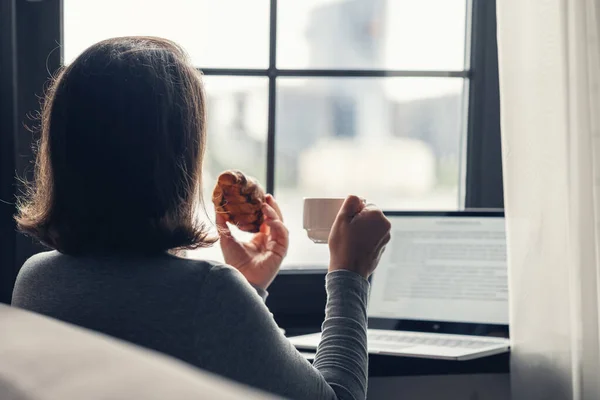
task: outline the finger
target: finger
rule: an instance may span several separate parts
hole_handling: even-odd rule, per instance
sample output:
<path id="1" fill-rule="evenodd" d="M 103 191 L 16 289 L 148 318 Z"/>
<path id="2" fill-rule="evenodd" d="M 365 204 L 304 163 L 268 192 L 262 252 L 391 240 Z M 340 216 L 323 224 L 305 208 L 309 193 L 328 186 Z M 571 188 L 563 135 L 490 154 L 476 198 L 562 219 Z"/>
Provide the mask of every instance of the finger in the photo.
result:
<path id="1" fill-rule="evenodd" d="M 266 224 L 264 222 L 260 225 L 259 232 L 262 233 L 267 234 L 267 236 L 270 232 L 270 227 Z"/>
<path id="2" fill-rule="evenodd" d="M 264 224 L 268 226 L 270 230 L 270 236 L 275 240 L 280 241 L 284 244 L 289 241 L 289 232 L 286 226 L 281 221 L 277 220 L 266 220 Z"/>
<path id="3" fill-rule="evenodd" d="M 364 205 L 364 209 L 375 210 L 379 210 L 379 208 L 373 203 L 369 203 L 365 202 Z"/>
<path id="4" fill-rule="evenodd" d="M 225 213 L 216 213 L 216 225 L 218 234 L 220 239 L 220 243 L 222 248 L 230 248 L 241 245 L 233 236 L 227 223 L 228 221 L 228 215 Z"/>
<path id="5" fill-rule="evenodd" d="M 270 230 L 270 239 L 267 244 L 267 249 L 275 253 L 282 258 L 287 254 L 287 250 L 289 245 L 289 233 L 286 227 L 281 221 L 277 220 L 268 220 L 264 223 L 269 226 Z"/>
<path id="6" fill-rule="evenodd" d="M 227 223 L 229 219 L 229 218 L 228 214 L 221 212 L 217 212 L 215 222 L 220 233 L 222 231 L 226 233 L 230 233 L 229 227 L 228 227 Z"/>
<path id="7" fill-rule="evenodd" d="M 279 217 L 280 221 L 284 221 L 283 215 L 279 206 L 275 199 L 271 194 L 267 194 L 266 199 L 267 204 L 273 208 Z"/>
<path id="8" fill-rule="evenodd" d="M 354 216 L 361 212 L 365 205 L 363 201 L 358 197 L 353 195 L 349 195 L 345 200 L 343 204 L 338 213 L 338 216 L 345 218 L 350 219 L 354 218 Z"/>
<path id="9" fill-rule="evenodd" d="M 379 241 L 378 246 L 383 248 L 390 242 L 391 238 L 391 234 L 389 232 Z"/>
<path id="10" fill-rule="evenodd" d="M 368 214 L 370 220 L 372 224 L 378 226 L 378 230 L 385 232 L 389 232 L 391 229 L 391 223 L 384 213 L 380 208 L 373 204 L 369 202 L 363 209 L 362 213 L 366 215 Z"/>
<path id="11" fill-rule="evenodd" d="M 265 219 L 281 221 L 279 216 L 275 210 L 269 205 L 267 204 L 263 204 L 262 208 L 263 214 L 265 217 Z"/>

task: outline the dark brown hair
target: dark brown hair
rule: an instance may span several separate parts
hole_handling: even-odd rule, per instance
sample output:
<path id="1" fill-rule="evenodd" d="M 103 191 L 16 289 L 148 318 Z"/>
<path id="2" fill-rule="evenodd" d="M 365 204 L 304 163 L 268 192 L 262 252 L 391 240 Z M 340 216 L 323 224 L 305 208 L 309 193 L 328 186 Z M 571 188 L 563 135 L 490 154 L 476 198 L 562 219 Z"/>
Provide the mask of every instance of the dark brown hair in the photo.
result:
<path id="1" fill-rule="evenodd" d="M 57 75 L 46 94 L 41 113 L 41 137 L 38 144 L 35 177 L 30 191 L 20 201 L 16 220 L 20 230 L 35 237 L 47 245 L 67 254 L 91 252 L 160 252 L 170 249 L 206 247 L 214 243 L 215 239 L 209 236 L 206 225 L 197 219 L 201 206 L 201 172 L 206 139 L 205 126 L 205 98 L 200 73 L 192 66 L 183 50 L 168 40 L 149 37 L 125 37 L 105 40 L 90 47 Z"/>

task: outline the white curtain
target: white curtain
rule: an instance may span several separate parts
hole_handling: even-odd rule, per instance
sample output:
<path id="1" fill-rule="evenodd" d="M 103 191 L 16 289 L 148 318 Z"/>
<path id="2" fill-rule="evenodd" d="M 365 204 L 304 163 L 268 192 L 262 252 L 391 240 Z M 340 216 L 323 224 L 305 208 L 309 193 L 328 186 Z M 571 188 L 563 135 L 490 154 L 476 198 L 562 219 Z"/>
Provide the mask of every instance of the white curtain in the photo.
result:
<path id="1" fill-rule="evenodd" d="M 512 349 L 511 378 L 513 399 L 600 399 L 599 294 L 600 182 L 600 92 L 599 45 L 600 0 L 497 0 L 497 7 L 505 198 L 507 217 Z"/>

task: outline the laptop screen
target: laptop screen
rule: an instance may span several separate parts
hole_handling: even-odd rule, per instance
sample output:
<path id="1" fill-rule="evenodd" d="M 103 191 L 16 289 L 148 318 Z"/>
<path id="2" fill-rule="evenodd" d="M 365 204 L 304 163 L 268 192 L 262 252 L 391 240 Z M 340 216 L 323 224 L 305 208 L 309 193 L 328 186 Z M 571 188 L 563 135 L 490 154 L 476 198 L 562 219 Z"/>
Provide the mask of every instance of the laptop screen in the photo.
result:
<path id="1" fill-rule="evenodd" d="M 392 224 L 392 238 L 372 278 L 368 313 L 370 318 L 458 322 L 466 323 L 508 325 L 508 295 L 505 223 L 501 213 L 480 214 L 474 213 L 423 214 L 411 213 L 390 213 L 388 217 Z"/>

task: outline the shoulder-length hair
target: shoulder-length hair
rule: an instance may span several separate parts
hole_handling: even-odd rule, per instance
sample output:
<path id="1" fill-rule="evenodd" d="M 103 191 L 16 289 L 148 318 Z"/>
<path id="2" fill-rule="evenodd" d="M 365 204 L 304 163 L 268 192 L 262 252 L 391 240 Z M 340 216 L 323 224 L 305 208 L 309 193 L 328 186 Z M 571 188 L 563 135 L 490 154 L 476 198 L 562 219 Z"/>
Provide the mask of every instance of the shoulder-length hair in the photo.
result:
<path id="1" fill-rule="evenodd" d="M 35 177 L 28 193 L 20 199 L 16 219 L 19 229 L 51 247 L 68 254 L 91 252 L 162 252 L 169 249 L 206 247 L 216 242 L 208 232 L 206 224 L 197 219 L 203 206 L 201 195 L 201 177 L 206 138 L 205 97 L 200 73 L 192 66 L 183 50 L 171 41 L 149 37 L 123 37 L 103 41 L 90 47 L 57 75 L 46 94 L 41 113 L 41 137 L 38 144 Z"/>

